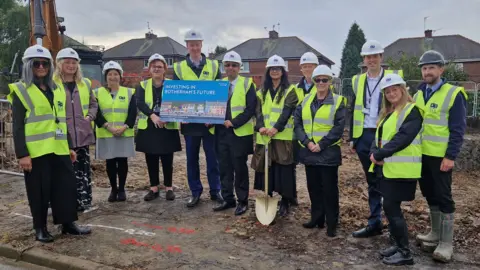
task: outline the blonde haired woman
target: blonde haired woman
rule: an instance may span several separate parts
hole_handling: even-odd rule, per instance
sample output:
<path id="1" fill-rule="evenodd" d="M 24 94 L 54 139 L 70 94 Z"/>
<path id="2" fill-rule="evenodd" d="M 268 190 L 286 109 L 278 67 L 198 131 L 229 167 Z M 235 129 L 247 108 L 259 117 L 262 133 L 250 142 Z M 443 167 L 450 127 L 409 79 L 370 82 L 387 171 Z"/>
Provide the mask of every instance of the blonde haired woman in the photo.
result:
<path id="1" fill-rule="evenodd" d="M 394 240 L 393 246 L 381 251 L 380 254 L 383 258 L 383 263 L 390 265 L 410 265 L 414 263 L 409 247 L 408 234 L 408 228 L 400 207 L 402 201 L 414 201 L 417 180 L 421 175 L 421 165 L 422 151 L 420 134 L 423 122 L 422 112 L 414 103 L 407 90 L 405 81 L 398 74 L 388 74 L 380 81 L 380 88 L 384 91 L 382 106 L 378 121 L 375 139 L 372 145 L 370 160 L 373 162 L 369 172 L 375 172 L 379 183 L 379 189 L 384 199 L 383 208 L 389 223 L 390 233 Z"/>
<path id="2" fill-rule="evenodd" d="M 95 138 L 93 133 L 93 129 L 91 124 L 97 114 L 98 106 L 96 99 L 91 89 L 91 82 L 88 78 L 83 78 L 81 69 L 79 64 L 80 60 L 78 53 L 74 50 L 70 48 L 66 48 L 59 51 L 56 58 L 56 68 L 54 74 L 54 81 L 59 89 L 65 92 L 66 96 L 66 119 L 68 131 L 71 137 L 73 148 L 77 155 L 77 160 L 73 163 L 77 186 L 77 211 L 83 211 L 91 207 L 92 199 L 91 174 L 89 146 L 95 143 Z"/>

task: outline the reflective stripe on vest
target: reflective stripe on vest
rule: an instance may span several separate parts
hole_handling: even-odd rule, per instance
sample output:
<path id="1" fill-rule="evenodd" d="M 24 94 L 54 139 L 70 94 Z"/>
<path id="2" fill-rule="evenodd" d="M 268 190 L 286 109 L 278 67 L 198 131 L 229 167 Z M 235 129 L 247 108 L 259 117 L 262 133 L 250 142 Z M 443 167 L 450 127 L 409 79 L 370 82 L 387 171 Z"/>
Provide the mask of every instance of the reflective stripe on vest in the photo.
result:
<path id="1" fill-rule="evenodd" d="M 353 116 L 353 138 L 358 138 L 362 135 L 363 131 L 365 115 L 363 114 L 364 104 L 365 87 L 367 76 L 367 72 L 359 75 L 355 75 L 352 79 L 353 90 L 355 96 L 355 100 Z M 403 70 L 384 70 L 384 74 L 393 74 L 391 73 L 397 74 L 403 77 Z"/>
<path id="2" fill-rule="evenodd" d="M 448 146 L 450 132 L 448 127 L 449 111 L 451 107 L 452 107 L 458 93 L 461 93 L 468 99 L 463 87 L 451 85 L 452 84 L 445 83 L 441 88 L 434 92 L 426 104 L 424 100 L 423 91 L 419 90 L 414 96 L 414 99 L 417 105 L 424 110 L 423 132 L 422 139 L 422 148 L 423 154 L 438 157 L 444 157 Z"/>
<path id="3" fill-rule="evenodd" d="M 303 127 L 309 139 L 317 143 L 322 139 L 322 137 L 327 135 L 329 131 L 333 128 L 334 124 L 335 115 L 343 100 L 343 96 L 338 95 L 331 93 L 333 100 L 333 104 L 323 104 L 315 113 L 314 118 L 312 122 L 311 103 L 315 100 L 316 96 L 316 89 L 306 96 L 302 103 L 302 115 Z M 333 144 L 331 145 L 336 145 L 341 143 L 341 139 Z M 300 143 L 301 146 L 304 147 L 304 145 Z"/>
<path id="4" fill-rule="evenodd" d="M 206 59 L 206 64 L 205 64 L 199 77 L 193 71 L 188 65 L 186 60 L 181 61 L 174 64 L 174 71 L 177 76 L 180 80 L 215 80 L 216 76 L 218 72 L 218 62 L 215 60 Z"/>
<path id="5" fill-rule="evenodd" d="M 154 105 L 153 98 L 153 86 L 152 79 L 147 79 L 149 80 L 145 80 L 140 83 L 141 87 L 145 90 L 144 101 L 147 106 L 151 109 L 153 109 Z M 142 130 L 147 128 L 148 124 L 148 120 L 149 116 L 146 115 L 140 111 L 139 114 L 139 120 L 137 125 L 138 129 Z M 178 129 L 178 123 L 174 122 L 170 122 L 165 125 L 166 130 L 167 129 Z M 163 98 L 163 88 L 161 94 Z M 167 80 L 169 79 L 164 79 Z"/>
<path id="6" fill-rule="evenodd" d="M 263 100 L 263 95 L 262 91 L 257 91 L 257 95 L 262 103 L 262 112 L 264 119 L 264 124 L 267 129 L 272 127 L 275 125 L 281 114 L 283 109 L 286 96 L 292 91 L 296 91 L 295 85 L 290 85 L 278 103 L 277 102 L 277 96 L 281 90 L 278 90 L 275 96 L 272 101 L 271 95 L 268 91 L 265 96 L 265 100 Z M 293 114 L 288 120 L 283 131 L 276 134 L 272 139 L 279 140 L 293 140 L 293 125 L 294 127 L 293 118 Z M 257 131 L 257 143 L 261 144 L 264 140 L 261 135 Z"/>
<path id="7" fill-rule="evenodd" d="M 130 102 L 132 96 L 134 92 L 134 89 L 124 87 L 120 87 L 114 99 L 108 90 L 103 87 L 94 90 L 94 93 L 97 98 L 98 102 L 98 106 L 107 122 L 112 125 L 118 127 L 123 126 L 127 118 L 128 114 L 128 109 Z M 111 138 L 114 136 L 106 128 L 102 127 L 101 128 L 97 127 L 96 132 L 97 138 Z M 134 134 L 134 130 L 128 127 L 125 132 L 121 136 L 128 137 L 132 137 Z"/>
<path id="8" fill-rule="evenodd" d="M 251 84 L 253 83 L 251 79 L 240 76 L 238 76 L 237 81 L 233 90 L 232 96 L 230 98 L 230 103 L 231 115 L 232 119 L 243 113 L 246 107 L 246 97 L 247 93 L 250 88 Z M 254 132 L 253 119 L 251 119 L 246 123 L 238 128 L 234 128 L 234 132 L 236 136 L 243 137 L 243 136 L 252 135 Z M 224 78 L 223 80 L 228 81 L 228 78 Z"/>
<path id="9" fill-rule="evenodd" d="M 391 157 L 385 158 L 382 171 L 386 179 L 417 179 L 421 177 L 422 157 L 422 148 L 421 144 L 422 138 L 421 130 L 416 136 L 413 142 L 404 149 L 393 154 Z M 404 121 L 416 105 L 408 102 L 399 114 L 396 110 L 387 120 L 383 119 L 380 125 L 383 124 L 382 133 L 382 141 L 381 148 L 382 148 L 393 139 L 398 132 Z M 375 142 L 378 148 L 379 129 L 376 130 Z M 373 172 L 373 163 L 368 171 Z"/>
<path id="10" fill-rule="evenodd" d="M 33 84 L 27 89 L 24 83 L 19 82 L 9 85 L 10 93 L 7 97 L 10 102 L 12 102 L 12 94 L 14 94 L 19 98 L 26 110 L 25 123 L 25 140 L 28 151 L 31 158 L 36 158 L 48 154 L 65 155 L 69 155 L 69 148 L 67 138 L 67 130 L 65 104 L 66 100 L 65 92 L 58 89 L 53 89 L 54 100 L 53 101 L 55 111 L 50 104 L 44 93 Z M 58 130 L 62 131 L 57 135 Z M 58 118 L 58 123 L 55 122 Z"/>

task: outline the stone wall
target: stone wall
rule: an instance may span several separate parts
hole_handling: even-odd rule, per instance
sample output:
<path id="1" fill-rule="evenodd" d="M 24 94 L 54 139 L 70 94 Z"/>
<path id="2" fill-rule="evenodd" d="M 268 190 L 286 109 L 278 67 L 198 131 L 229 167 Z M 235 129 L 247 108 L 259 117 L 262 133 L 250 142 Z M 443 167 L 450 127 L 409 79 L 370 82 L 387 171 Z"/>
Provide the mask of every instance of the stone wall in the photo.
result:
<path id="1" fill-rule="evenodd" d="M 480 170 L 480 134 L 467 134 L 464 138 L 464 142 L 460 153 L 457 158 L 455 162 L 455 171 L 465 171 Z"/>

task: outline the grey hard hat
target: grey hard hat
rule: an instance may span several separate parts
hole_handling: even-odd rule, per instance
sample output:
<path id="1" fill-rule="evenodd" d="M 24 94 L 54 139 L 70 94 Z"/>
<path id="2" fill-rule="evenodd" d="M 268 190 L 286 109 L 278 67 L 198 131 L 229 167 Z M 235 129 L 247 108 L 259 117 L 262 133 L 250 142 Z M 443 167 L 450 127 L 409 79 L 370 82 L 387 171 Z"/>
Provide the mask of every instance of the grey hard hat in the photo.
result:
<path id="1" fill-rule="evenodd" d="M 428 64 L 434 64 L 443 65 L 445 64 L 445 60 L 442 54 L 437 51 L 433 50 L 428 50 L 430 51 L 426 51 L 420 58 L 419 61 L 418 66 L 422 66 Z"/>

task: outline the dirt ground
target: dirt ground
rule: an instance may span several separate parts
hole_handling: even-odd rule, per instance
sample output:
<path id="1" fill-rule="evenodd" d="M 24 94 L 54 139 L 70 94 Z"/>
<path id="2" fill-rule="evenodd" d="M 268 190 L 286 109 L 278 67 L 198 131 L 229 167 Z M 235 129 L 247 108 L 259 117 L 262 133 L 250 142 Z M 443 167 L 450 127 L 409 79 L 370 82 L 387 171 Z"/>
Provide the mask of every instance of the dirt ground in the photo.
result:
<path id="1" fill-rule="evenodd" d="M 214 203 L 209 201 L 203 152 L 201 158 L 201 176 L 204 187 L 204 193 L 201 204 L 196 209 L 186 209 L 185 204 L 189 194 L 186 184 L 186 160 L 184 151 L 175 154 L 173 178 L 177 197 L 173 202 L 165 201 L 165 194 L 161 192 L 161 198 L 149 203 L 142 201 L 148 186 L 148 176 L 143 155 L 139 153 L 129 161 L 129 174 L 127 182 L 128 198 L 127 203 L 107 203 L 109 186 L 103 161 L 94 160 L 92 165 L 94 173 L 94 210 L 80 215 L 80 223 L 93 225 L 94 233 L 89 237 L 70 237 L 58 235 L 58 239 L 51 245 L 43 245 L 34 242 L 22 178 L 0 175 L 0 241 L 21 248 L 27 248 L 35 245 L 56 252 L 86 259 L 124 269 L 329 269 L 333 268 L 364 269 L 385 269 L 376 252 L 387 245 L 387 234 L 370 239 L 355 239 L 350 236 L 352 231 L 365 225 L 368 216 L 367 187 L 358 159 L 345 148 L 343 152 L 343 164 L 340 168 L 339 184 L 340 196 L 340 225 L 338 237 L 332 239 L 325 236 L 325 230 L 307 230 L 300 225 L 309 219 L 309 202 L 303 165 L 297 168 L 297 187 L 300 206 L 293 208 L 288 218 L 279 218 L 270 226 L 264 227 L 257 222 L 254 211 L 256 191 L 250 191 L 250 209 L 243 217 L 235 217 L 232 209 L 216 214 L 211 209 Z M 418 249 L 411 240 L 416 263 L 414 269 L 480 269 L 480 185 L 478 181 L 480 172 L 454 173 L 453 192 L 457 207 L 455 229 L 455 252 L 454 261 L 447 265 L 434 263 L 429 256 Z M 428 208 L 418 188 L 416 200 L 403 205 L 411 236 L 428 229 Z M 253 170 L 250 177 L 253 188 Z"/>

